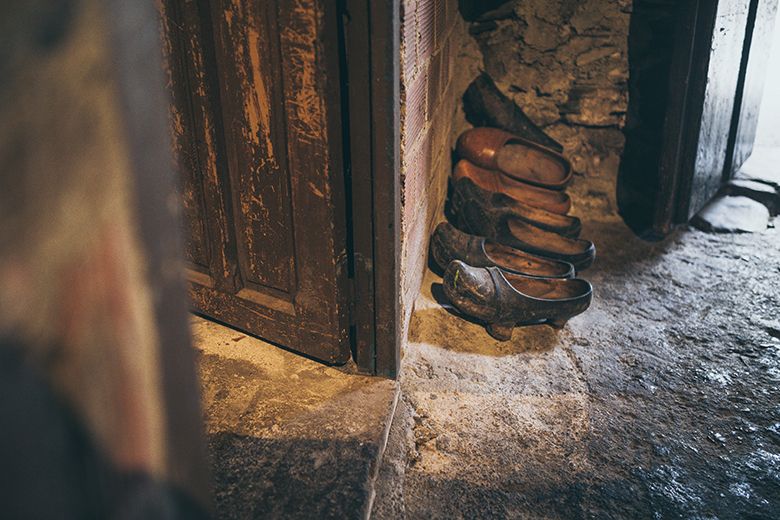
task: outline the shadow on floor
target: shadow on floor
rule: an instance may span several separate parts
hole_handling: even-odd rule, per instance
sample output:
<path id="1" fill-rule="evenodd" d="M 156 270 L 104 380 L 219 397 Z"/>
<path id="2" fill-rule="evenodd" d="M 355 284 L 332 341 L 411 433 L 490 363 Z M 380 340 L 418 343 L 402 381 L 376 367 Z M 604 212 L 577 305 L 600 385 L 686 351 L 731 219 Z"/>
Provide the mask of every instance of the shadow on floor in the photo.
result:
<path id="1" fill-rule="evenodd" d="M 217 518 L 334 518 L 353 519 L 364 518 L 369 503 L 372 462 L 378 457 L 377 446 L 355 440 L 328 440 L 265 438 L 259 438 L 227 432 L 208 435 L 208 448 L 211 455 Z"/>
<path id="2" fill-rule="evenodd" d="M 193 318 L 194 344 L 199 353 L 198 362 L 209 452 L 212 462 L 217 513 L 219 518 L 364 518 L 370 506 L 372 485 L 396 403 L 398 387 L 394 381 L 348 373 L 296 355 L 202 318 Z"/>

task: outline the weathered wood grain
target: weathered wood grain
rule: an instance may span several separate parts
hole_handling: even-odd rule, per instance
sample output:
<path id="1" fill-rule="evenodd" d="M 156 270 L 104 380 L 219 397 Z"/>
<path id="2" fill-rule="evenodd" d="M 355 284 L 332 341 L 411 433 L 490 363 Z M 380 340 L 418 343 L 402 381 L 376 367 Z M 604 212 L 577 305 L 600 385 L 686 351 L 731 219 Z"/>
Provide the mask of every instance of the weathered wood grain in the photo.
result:
<path id="1" fill-rule="evenodd" d="M 734 107 L 745 32 L 749 9 L 750 0 L 720 0 L 717 4 L 717 9 L 712 27 L 708 56 L 703 56 L 702 61 L 707 64 L 706 80 L 698 134 L 698 142 L 689 192 L 690 193 L 687 215 L 688 219 L 697 213 L 717 192 L 722 184 L 732 117 Z M 706 42 L 706 32 L 703 36 Z"/>
<path id="2" fill-rule="evenodd" d="M 752 0 L 752 7 L 755 11 L 752 27 L 748 27 L 750 38 L 745 40 L 749 45 L 742 95 L 737 108 L 735 134 L 733 138 L 733 149 L 727 177 L 735 174 L 750 156 L 752 152 L 755 139 L 762 99 L 765 88 L 777 88 L 776 84 L 765 87 L 765 83 L 773 38 L 776 30 L 776 18 L 778 6 L 778 0 Z"/>
<path id="3" fill-rule="evenodd" d="M 342 164 L 339 56 L 336 6 L 324 1 L 267 2 L 166 0 L 163 7 L 170 21 L 164 26 L 175 106 L 171 123 L 178 148 L 190 239 L 191 295 L 194 310 L 332 364 L 349 360 L 346 221 Z M 206 266 L 198 262 L 204 251 L 210 251 Z"/>

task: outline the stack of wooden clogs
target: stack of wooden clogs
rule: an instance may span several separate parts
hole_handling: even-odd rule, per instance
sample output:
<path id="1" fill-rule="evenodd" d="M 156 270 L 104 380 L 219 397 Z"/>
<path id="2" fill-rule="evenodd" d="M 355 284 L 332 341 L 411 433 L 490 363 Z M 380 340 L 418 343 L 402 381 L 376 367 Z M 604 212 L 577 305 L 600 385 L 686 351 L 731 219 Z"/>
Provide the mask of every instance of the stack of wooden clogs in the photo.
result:
<path id="1" fill-rule="evenodd" d="M 560 328 L 570 318 L 585 311 L 593 298 L 591 284 L 574 276 L 591 265 L 595 257 L 595 248 L 592 242 L 579 238 L 581 227 L 579 219 L 569 215 L 571 200 L 565 190 L 572 178 L 571 165 L 560 153 L 497 128 L 480 127 L 466 130 L 458 139 L 456 150 L 459 158 L 450 177 L 449 222 L 440 223 L 431 238 L 431 256 L 442 271 L 445 295 L 459 311 L 486 324 L 488 332 L 497 339 L 508 340 L 515 325 L 545 323 Z"/>

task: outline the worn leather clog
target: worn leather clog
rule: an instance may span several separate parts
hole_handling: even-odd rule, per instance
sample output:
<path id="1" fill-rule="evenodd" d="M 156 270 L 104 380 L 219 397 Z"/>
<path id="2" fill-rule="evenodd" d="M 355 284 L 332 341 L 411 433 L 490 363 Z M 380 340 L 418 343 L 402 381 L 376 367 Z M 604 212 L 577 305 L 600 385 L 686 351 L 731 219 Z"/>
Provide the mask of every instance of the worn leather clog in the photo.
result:
<path id="1" fill-rule="evenodd" d="M 463 233 L 447 222 L 442 222 L 436 228 L 431 238 L 430 249 L 433 260 L 443 270 L 454 260 L 460 260 L 474 267 L 499 267 L 505 271 L 532 277 L 559 278 L 569 278 L 574 276 L 574 267 L 568 263 L 539 257 L 495 242 L 481 237 Z"/>
<path id="2" fill-rule="evenodd" d="M 514 179 L 543 188 L 559 190 L 564 189 L 572 179 L 572 165 L 559 153 L 533 142 L 499 129 L 486 127 L 479 127 L 467 130 L 459 137 L 456 148 L 460 157 L 468 160 L 480 167 L 492 170 L 497 170 Z"/>
<path id="3" fill-rule="evenodd" d="M 452 174 L 452 179 L 455 184 L 462 178 L 467 178 L 483 189 L 491 192 L 502 193 L 524 204 L 562 215 L 567 214 L 571 207 L 571 199 L 565 192 L 546 189 L 515 180 L 498 171 L 482 168 L 467 160 L 460 160 L 456 165 Z"/>
<path id="4" fill-rule="evenodd" d="M 557 328 L 562 328 L 569 319 L 587 310 L 592 300 L 592 288 L 589 282 L 581 279 L 554 279 L 532 278 L 506 272 L 496 266 L 483 268 L 470 266 L 456 259 L 448 265 L 443 278 L 443 286 L 446 297 L 463 314 L 486 323 L 487 333 L 499 340 L 510 340 L 514 326 L 545 323 Z"/>
<path id="5" fill-rule="evenodd" d="M 516 103 L 501 92 L 489 74 L 482 72 L 467 88 L 463 96 L 463 109 L 467 120 L 478 127 L 492 127 L 501 129 L 529 140 L 538 143 L 559 153 L 563 152 L 563 146 L 548 135 L 532 121 L 528 117 Z"/>
<path id="6" fill-rule="evenodd" d="M 460 207 L 455 217 L 458 228 L 471 234 L 483 236 L 501 244 L 539 256 L 571 263 L 578 272 L 590 266 L 595 258 L 596 249 L 593 243 L 587 240 L 566 237 L 556 233 L 543 230 L 520 219 L 509 213 L 486 208 L 472 201 L 468 201 Z"/>
<path id="7" fill-rule="evenodd" d="M 489 191 L 480 187 L 471 179 L 467 177 L 461 177 L 456 183 L 453 179 L 450 200 L 452 212 L 457 213 L 462 206 L 468 202 L 472 202 L 488 209 L 509 213 L 539 228 L 573 238 L 578 237 L 581 230 L 581 221 L 576 217 L 559 214 L 525 204 L 503 193 Z"/>

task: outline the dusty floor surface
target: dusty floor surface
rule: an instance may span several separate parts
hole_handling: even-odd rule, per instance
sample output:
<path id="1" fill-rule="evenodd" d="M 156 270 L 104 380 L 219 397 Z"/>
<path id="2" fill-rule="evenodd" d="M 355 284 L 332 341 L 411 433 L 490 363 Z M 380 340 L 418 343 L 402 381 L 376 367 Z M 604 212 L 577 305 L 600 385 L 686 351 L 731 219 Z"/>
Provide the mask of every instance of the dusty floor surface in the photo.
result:
<path id="1" fill-rule="evenodd" d="M 365 518 L 371 506 L 374 480 L 397 398 L 397 384 L 393 381 L 356 375 L 342 369 L 331 368 L 281 349 L 221 325 L 195 317 L 192 323 L 200 373 L 209 454 L 211 459 L 217 518 Z"/>
<path id="2" fill-rule="evenodd" d="M 425 290 L 417 304 L 401 376 L 402 395 L 380 474 L 373 518 L 780 518 L 780 232 L 776 229 L 753 235 L 712 235 L 684 228 L 660 244 L 638 240 L 619 220 L 587 223 L 582 235 L 596 240 L 598 261 L 582 275 L 594 284 L 595 297 L 591 309 L 557 332 L 545 325 L 516 329 L 511 343 L 494 342 L 481 326 L 460 319 L 436 302 L 439 279 L 429 272 Z"/>

